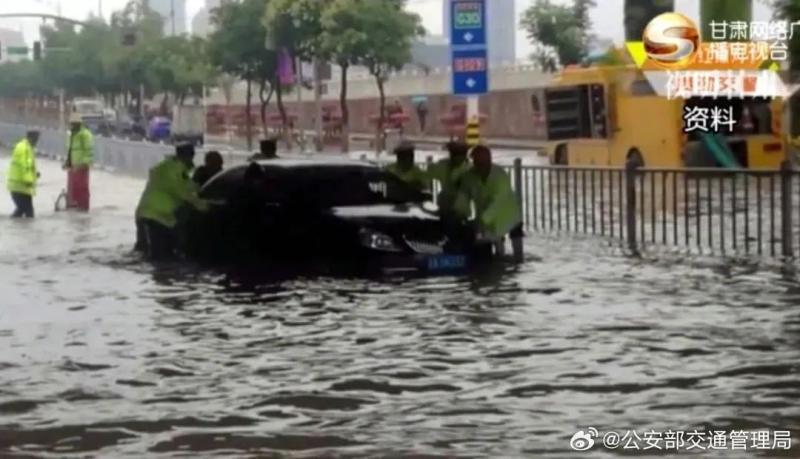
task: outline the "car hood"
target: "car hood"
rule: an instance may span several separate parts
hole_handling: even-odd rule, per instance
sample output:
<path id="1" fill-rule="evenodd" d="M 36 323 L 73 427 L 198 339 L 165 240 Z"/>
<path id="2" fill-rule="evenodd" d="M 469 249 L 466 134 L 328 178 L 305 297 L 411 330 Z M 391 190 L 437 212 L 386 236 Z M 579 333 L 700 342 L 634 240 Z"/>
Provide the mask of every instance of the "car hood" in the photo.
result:
<path id="1" fill-rule="evenodd" d="M 335 207 L 330 209 L 330 213 L 336 217 L 346 220 L 360 221 L 375 220 L 386 220 L 390 219 L 403 220 L 412 220 L 438 222 L 439 218 L 435 212 L 435 207 L 429 210 L 418 204 L 406 204 L 400 205 L 381 204 L 377 205 Z"/>

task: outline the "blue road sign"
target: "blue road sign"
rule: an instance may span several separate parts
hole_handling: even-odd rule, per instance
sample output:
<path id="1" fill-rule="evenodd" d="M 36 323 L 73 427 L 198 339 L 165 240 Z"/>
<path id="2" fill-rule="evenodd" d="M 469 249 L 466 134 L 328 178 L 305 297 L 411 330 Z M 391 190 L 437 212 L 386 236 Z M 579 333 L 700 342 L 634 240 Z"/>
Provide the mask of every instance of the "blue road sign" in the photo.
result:
<path id="1" fill-rule="evenodd" d="M 486 32 L 486 21 L 485 0 L 448 0 L 451 2 L 450 7 L 450 13 L 451 31 L 450 35 L 452 47 L 473 46 L 486 46 L 487 41 Z"/>
<path id="2" fill-rule="evenodd" d="M 488 92 L 488 70 L 486 24 L 486 0 L 450 0 L 451 51 L 452 61 L 452 92 L 456 95 L 479 95 Z"/>
<path id="3" fill-rule="evenodd" d="M 454 49 L 452 52 L 452 65 L 453 93 L 457 95 L 479 95 L 488 92 L 488 65 L 487 52 L 485 48 L 482 49 L 468 49 L 460 50 Z"/>

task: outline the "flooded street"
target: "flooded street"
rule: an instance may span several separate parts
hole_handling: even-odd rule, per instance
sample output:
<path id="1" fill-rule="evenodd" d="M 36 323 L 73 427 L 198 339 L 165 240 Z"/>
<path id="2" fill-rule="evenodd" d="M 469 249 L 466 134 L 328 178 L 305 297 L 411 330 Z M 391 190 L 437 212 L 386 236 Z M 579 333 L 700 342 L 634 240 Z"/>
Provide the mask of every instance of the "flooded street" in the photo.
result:
<path id="1" fill-rule="evenodd" d="M 11 202 L 4 191 L 0 205 L 0 457 L 475 457 L 594 457 L 619 454 L 596 445 L 589 454 L 570 449 L 571 436 L 592 426 L 600 431 L 793 430 L 792 451 L 714 451 L 701 456 L 800 455 L 800 283 L 791 275 L 708 262 L 632 260 L 597 239 L 561 239 L 530 234 L 526 244 L 531 260 L 518 269 L 498 267 L 471 277 L 371 281 L 352 279 L 261 279 L 183 264 L 151 266 L 131 254 L 134 232 L 132 214 L 144 181 L 97 172 L 93 176 L 93 211 L 90 215 L 54 213 L 53 204 L 65 177 L 55 163 L 41 160 L 42 182 L 36 201 L 36 221 L 10 221 Z M 1 158 L 0 169 L 5 177 L 7 157 Z"/>

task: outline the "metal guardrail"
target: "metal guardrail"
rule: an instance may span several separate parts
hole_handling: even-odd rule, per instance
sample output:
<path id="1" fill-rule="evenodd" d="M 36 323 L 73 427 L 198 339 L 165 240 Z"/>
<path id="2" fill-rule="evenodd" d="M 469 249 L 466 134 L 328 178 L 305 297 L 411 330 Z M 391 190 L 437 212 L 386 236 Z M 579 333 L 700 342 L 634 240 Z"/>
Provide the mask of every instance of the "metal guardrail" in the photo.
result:
<path id="1" fill-rule="evenodd" d="M 114 172 L 118 172 L 138 176 L 146 176 L 149 170 L 160 161 L 174 152 L 174 146 L 144 141 L 134 141 L 120 138 L 95 136 L 95 163 Z M 48 128 L 4 123 L 0 123 L 0 144 L 11 146 L 25 136 L 27 129 L 36 129 L 40 131 L 40 139 L 36 149 L 41 155 L 57 159 L 63 159 L 66 148 L 66 132 Z M 246 156 L 238 152 L 230 150 L 222 152 L 227 164 L 236 164 L 245 160 Z"/>
<path id="2" fill-rule="evenodd" d="M 621 243 L 634 253 L 660 247 L 673 247 L 701 254 L 795 258 L 800 254 L 800 173 L 786 164 L 779 170 L 713 169 L 640 169 L 631 164 L 624 168 L 589 168 L 554 166 L 523 167 L 518 160 L 514 167 L 507 168 L 521 203 L 525 226 L 532 231 L 570 233 L 601 236 Z"/>

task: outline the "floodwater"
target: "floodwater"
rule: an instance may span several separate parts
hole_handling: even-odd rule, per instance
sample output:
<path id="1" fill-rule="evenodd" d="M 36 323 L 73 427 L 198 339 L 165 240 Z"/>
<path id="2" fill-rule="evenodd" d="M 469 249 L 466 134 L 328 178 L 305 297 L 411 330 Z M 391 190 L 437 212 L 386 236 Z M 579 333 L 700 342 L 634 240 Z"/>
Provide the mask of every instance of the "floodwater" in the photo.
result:
<path id="1" fill-rule="evenodd" d="M 0 457 L 595 457 L 615 454 L 597 444 L 590 453 L 570 450 L 571 436 L 592 426 L 601 432 L 629 430 L 795 430 L 791 451 L 718 451 L 701 457 L 799 456 L 800 400 L 800 285 L 792 274 L 758 270 L 752 266 L 686 260 L 636 261 L 594 239 L 528 238 L 530 261 L 519 268 L 497 267 L 469 277 L 402 280 L 261 279 L 185 265 L 150 266 L 129 253 L 134 235 L 131 215 L 143 182 L 99 172 L 93 176 L 94 210 L 90 215 L 54 213 L 53 204 L 64 177 L 53 162 L 42 161 L 43 184 L 35 202 L 40 216 L 34 221 L 0 221 Z M 0 197 L 0 215 L 11 213 L 10 199 Z"/>

